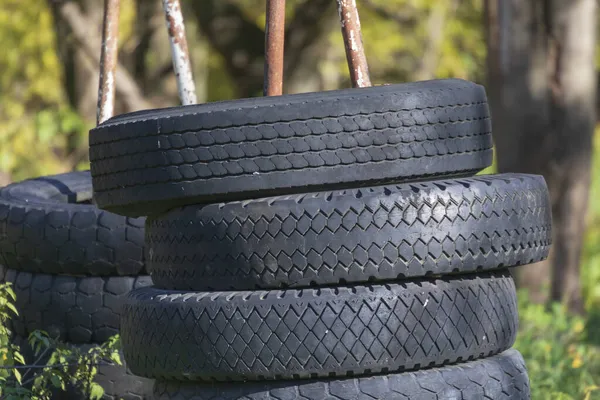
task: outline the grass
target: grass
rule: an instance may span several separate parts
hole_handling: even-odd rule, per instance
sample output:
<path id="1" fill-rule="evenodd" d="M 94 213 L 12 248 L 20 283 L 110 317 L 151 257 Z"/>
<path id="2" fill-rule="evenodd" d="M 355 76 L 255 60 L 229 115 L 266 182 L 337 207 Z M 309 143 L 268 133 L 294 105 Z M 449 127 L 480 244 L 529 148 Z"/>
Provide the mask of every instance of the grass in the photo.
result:
<path id="1" fill-rule="evenodd" d="M 515 346 L 524 356 L 530 379 L 533 400 L 600 400 L 600 124 L 594 138 L 594 153 L 592 169 L 592 178 L 587 228 L 582 258 L 582 289 L 588 314 L 586 318 L 569 316 L 561 306 L 556 304 L 549 308 L 529 302 L 526 290 L 519 290 L 519 314 L 520 328 Z M 494 161 L 492 166 L 479 173 L 479 175 L 492 174 L 496 172 L 496 161 L 494 153 Z"/>
<path id="2" fill-rule="evenodd" d="M 600 399 L 600 348 L 597 335 L 600 330 L 600 318 L 585 318 L 569 316 L 562 307 L 556 304 L 551 309 L 528 302 L 526 291 L 519 291 L 520 330 L 515 346 L 524 356 L 530 379 L 533 400 L 551 400 Z"/>
<path id="3" fill-rule="evenodd" d="M 569 316 L 562 307 L 556 304 L 549 308 L 529 303 L 525 289 L 519 291 L 520 331 L 515 346 L 524 356 L 530 379 L 533 400 L 573 400 L 577 399 L 590 400 L 600 399 L 600 128 L 595 135 L 591 191 L 587 229 L 582 260 L 582 284 L 587 313 L 586 318 Z"/>

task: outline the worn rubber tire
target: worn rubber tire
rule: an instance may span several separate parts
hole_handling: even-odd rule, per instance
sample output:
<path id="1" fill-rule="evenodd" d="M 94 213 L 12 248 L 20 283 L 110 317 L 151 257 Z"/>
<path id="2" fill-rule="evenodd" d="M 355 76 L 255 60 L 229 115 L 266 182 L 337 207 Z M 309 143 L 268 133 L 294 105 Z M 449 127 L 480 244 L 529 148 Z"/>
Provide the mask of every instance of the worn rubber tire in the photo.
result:
<path id="1" fill-rule="evenodd" d="M 547 257 L 551 241 L 551 212 L 547 187 L 542 176 L 515 174 L 505 174 L 459 179 L 316 193 L 200 206 L 187 206 L 147 220 L 146 227 L 147 268 L 157 288 L 182 290 L 249 290 L 257 288 L 302 287 L 350 282 L 380 281 L 401 278 L 495 269 L 541 261 Z"/>
<path id="2" fill-rule="evenodd" d="M 149 400 L 153 399 L 153 380 L 137 376 L 131 373 L 125 366 L 113 365 L 105 365 L 98 369 L 98 373 L 95 380 L 99 384 L 104 388 L 105 392 L 103 400 Z M 121 353 L 121 360 L 123 358 Z"/>
<path id="3" fill-rule="evenodd" d="M 463 80 L 449 79 L 365 88 L 247 99 L 140 112 L 114 117 L 90 131 L 90 157 L 95 197 L 100 208 L 124 215 L 133 216 L 157 214 L 178 205 L 247 199 L 274 195 L 370 185 L 386 182 L 421 179 L 437 175 L 465 175 L 485 168 L 492 163 L 491 125 L 484 87 Z"/>
<path id="4" fill-rule="evenodd" d="M 530 398 L 529 380 L 522 356 L 517 350 L 507 350 L 506 352 L 484 359 L 451 366 L 404 373 L 345 379 L 328 379 L 307 381 L 269 382 L 253 382 L 232 384 L 224 383 L 191 383 L 157 381 L 154 386 L 154 399 L 159 400 L 332 400 L 438 400 L 463 399 L 526 400 Z"/>
<path id="5" fill-rule="evenodd" d="M 134 375 L 166 380 L 248 380 L 293 379 L 386 373 L 441 365 L 488 356 L 506 350 L 513 344 L 517 328 L 516 294 L 513 281 L 508 271 L 500 271 L 492 274 L 467 275 L 442 279 L 395 283 L 378 286 L 358 286 L 279 291 L 231 292 L 177 292 L 161 290 L 150 287 L 133 291 L 124 303 L 121 322 L 121 337 L 125 358 Z"/>
<path id="6" fill-rule="evenodd" d="M 143 230 L 144 219 L 127 218 L 104 211 L 91 204 L 84 204 L 92 199 L 92 185 L 89 170 L 36 178 L 12 184 L 0 189 L 0 264 L 23 271 L 56 274 L 105 276 L 118 275 L 135 275 L 144 273 L 144 234 Z"/>
<path id="7" fill-rule="evenodd" d="M 151 285 L 150 276 L 126 277 L 76 277 L 42 274 L 34 274 L 0 267 L 0 281 L 12 283 L 16 296 L 15 306 L 20 314 L 9 320 L 10 331 L 19 336 L 26 337 L 35 330 L 44 330 L 52 337 L 62 341 L 76 344 L 95 343 L 102 343 L 112 336 L 119 333 L 119 314 L 122 303 L 132 289 Z"/>
<path id="8" fill-rule="evenodd" d="M 133 375 L 126 366 L 122 352 L 120 352 L 121 360 L 123 365 L 104 363 L 97 366 L 97 373 L 95 377 L 94 382 L 98 383 L 104 390 L 103 400 L 138 400 L 153 399 L 153 387 L 154 381 L 149 379 Z M 11 338 L 12 342 L 19 345 L 26 362 L 31 364 L 38 361 L 38 365 L 46 364 L 51 353 L 50 351 L 40 361 L 26 339 L 18 336 Z M 78 400 L 83 399 L 85 394 L 79 389 L 75 387 L 68 387 L 66 391 L 55 390 L 54 398 Z M 72 348 L 77 347 L 83 352 L 87 352 L 91 345 L 82 345 L 68 344 Z"/>

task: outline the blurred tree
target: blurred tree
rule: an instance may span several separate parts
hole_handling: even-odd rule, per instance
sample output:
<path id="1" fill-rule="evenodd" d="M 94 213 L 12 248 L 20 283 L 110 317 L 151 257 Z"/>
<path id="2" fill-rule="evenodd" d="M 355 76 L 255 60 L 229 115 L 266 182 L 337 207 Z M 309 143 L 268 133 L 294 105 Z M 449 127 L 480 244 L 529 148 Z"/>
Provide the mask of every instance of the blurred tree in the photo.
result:
<path id="1" fill-rule="evenodd" d="M 596 38 L 596 0 L 573 0 L 568 2 L 555 0 L 486 0 L 485 24 L 487 28 L 488 56 L 488 90 L 491 102 L 499 172 L 524 172 L 544 175 L 550 189 L 553 215 L 553 250 L 549 260 L 520 270 L 519 284 L 527 287 L 532 297 L 540 302 L 546 299 L 544 286 L 550 283 L 550 299 L 564 302 L 572 311 L 583 312 L 580 282 L 580 258 L 589 193 L 592 138 L 596 119 L 595 110 L 596 88 L 595 56 Z"/>
<path id="2" fill-rule="evenodd" d="M 249 6 L 248 2 L 220 0 L 206 0 L 202 1 L 190 1 L 187 5 L 196 19 L 200 30 L 206 37 L 214 50 L 220 53 L 230 76 L 237 90 L 237 97 L 252 97 L 262 92 L 264 52 L 264 23 L 260 27 L 243 6 Z M 305 0 L 288 2 L 288 6 L 295 6 L 286 22 L 284 80 L 286 85 L 293 79 L 296 71 L 309 65 L 314 74 L 317 70 L 319 50 L 314 51 L 327 31 L 336 26 L 334 22 L 334 2 L 330 0 Z M 264 2 L 262 2 L 261 13 L 265 6 Z"/>
<path id="3" fill-rule="evenodd" d="M 103 2 L 95 0 L 48 0 L 54 16 L 54 24 L 56 33 L 58 50 L 64 70 L 63 81 L 71 106 L 78 111 L 81 117 L 88 121 L 95 120 L 97 103 L 100 51 L 102 34 Z M 124 67 L 120 61 L 117 67 L 116 82 L 116 92 L 119 100 L 115 112 L 120 113 L 150 108 L 152 106 L 146 100 L 137 82 Z M 124 12 L 120 19 L 120 25 L 127 27 L 126 32 L 120 32 L 121 39 L 127 38 L 133 21 L 132 12 Z M 147 16 L 142 12 L 139 16 Z"/>
<path id="4" fill-rule="evenodd" d="M 0 43 L 5 50 L 0 55 L 0 185 L 11 180 L 87 167 L 87 132 L 95 121 L 96 97 L 103 0 L 2 0 L 0 11 Z M 480 21 L 481 3 L 477 0 L 362 0 L 358 3 L 372 80 L 376 84 L 451 76 L 480 81 L 482 77 L 485 48 Z M 202 102 L 261 95 L 263 77 L 265 0 L 183 0 L 185 22 L 197 90 Z M 116 113 L 149 107 L 166 107 L 179 104 L 161 1 L 134 0 L 122 1 L 119 42 L 119 71 L 117 79 Z M 338 89 L 350 85 L 335 3 L 331 0 L 288 0 L 286 10 L 285 93 Z"/>
<path id="5" fill-rule="evenodd" d="M 80 158 L 73 149 L 85 149 L 85 123 L 69 106 L 61 84 L 62 78 L 60 63 L 55 50 L 55 38 L 52 28 L 52 16 L 48 9 L 34 0 L 3 0 L 0 9 L 0 45 L 3 50 L 0 54 L 0 168 L 3 185 L 14 179 L 20 179 L 44 173 L 56 173 L 68 170 L 78 165 Z"/>
<path id="6" fill-rule="evenodd" d="M 99 49 L 102 27 L 103 2 L 94 0 L 63 1 L 57 0 L 47 0 L 53 15 L 55 33 L 57 40 L 57 50 L 63 70 L 63 81 L 67 97 L 71 105 L 80 115 L 85 120 L 94 120 L 96 115 L 97 88 L 91 82 L 98 82 L 98 73 L 94 58 L 83 48 L 82 43 L 90 44 L 94 50 Z M 79 14 L 79 18 L 71 17 L 74 12 Z M 81 36 L 72 34 L 74 28 Z"/>

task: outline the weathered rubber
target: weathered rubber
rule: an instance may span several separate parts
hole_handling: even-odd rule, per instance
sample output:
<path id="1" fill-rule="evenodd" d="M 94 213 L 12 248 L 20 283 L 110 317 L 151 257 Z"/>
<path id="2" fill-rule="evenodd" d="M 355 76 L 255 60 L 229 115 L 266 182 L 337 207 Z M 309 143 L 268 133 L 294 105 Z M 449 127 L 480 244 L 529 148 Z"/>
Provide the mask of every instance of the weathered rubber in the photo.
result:
<path id="1" fill-rule="evenodd" d="M 507 270 L 489 274 L 471 275 L 377 285 L 277 291 L 233 292 L 173 292 L 150 287 L 133 291 L 124 303 L 121 321 L 121 339 L 127 364 L 135 375 L 167 380 L 221 380 L 225 381 L 314 378 L 394 372 L 443 365 L 488 356 L 506 350 L 513 344 L 517 328 L 516 294 L 513 281 Z"/>
<path id="2" fill-rule="evenodd" d="M 26 337 L 35 330 L 44 330 L 52 337 L 62 341 L 76 344 L 95 343 L 102 343 L 112 336 L 119 333 L 119 314 L 122 302 L 126 299 L 128 293 L 133 289 L 151 285 L 150 276 L 128 277 L 76 277 L 28 273 L 0 267 L 0 282 L 12 282 L 16 297 L 15 305 L 19 314 L 9 319 L 9 326 L 12 332 L 21 337 Z"/>
<path id="3" fill-rule="evenodd" d="M 154 386 L 154 399 L 159 400 L 391 400 L 443 400 L 456 399 L 466 400 L 483 399 L 506 400 L 530 400 L 529 380 L 522 356 L 517 350 L 508 350 L 500 354 L 489 358 L 450 366 L 403 373 L 355 378 L 300 381 L 253 382 L 232 384 L 228 383 L 197 383 L 157 381 Z"/>
<path id="4" fill-rule="evenodd" d="M 449 79 L 365 88 L 248 99 L 139 112 L 114 117 L 90 131 L 90 156 L 95 198 L 100 207 L 123 215 L 134 216 L 158 214 L 179 205 L 248 199 L 283 194 L 372 185 L 442 175 L 463 175 L 473 173 L 490 165 L 492 161 L 491 125 L 484 87 L 463 80 Z"/>
<path id="5" fill-rule="evenodd" d="M 95 380 L 100 385 L 104 388 L 105 393 L 103 397 L 104 400 L 153 400 L 153 380 L 137 376 L 133 374 L 124 366 L 114 364 L 112 365 L 104 365 L 99 367 Z"/>
<path id="6" fill-rule="evenodd" d="M 37 273 L 103 276 L 144 274 L 144 219 L 127 218 L 104 211 L 89 203 L 92 197 L 92 185 L 89 170 L 36 178 L 12 184 L 0 189 L 0 264 L 19 270 Z"/>
<path id="7" fill-rule="evenodd" d="M 343 283 L 375 281 L 494 269 L 536 262 L 546 258 L 551 244 L 551 212 L 548 191 L 543 177 L 523 174 L 502 174 L 460 179 L 450 179 L 408 184 L 275 197 L 247 201 L 183 207 L 147 220 L 146 229 L 147 268 L 157 288 L 182 290 L 248 290 L 260 288 L 302 287 Z"/>

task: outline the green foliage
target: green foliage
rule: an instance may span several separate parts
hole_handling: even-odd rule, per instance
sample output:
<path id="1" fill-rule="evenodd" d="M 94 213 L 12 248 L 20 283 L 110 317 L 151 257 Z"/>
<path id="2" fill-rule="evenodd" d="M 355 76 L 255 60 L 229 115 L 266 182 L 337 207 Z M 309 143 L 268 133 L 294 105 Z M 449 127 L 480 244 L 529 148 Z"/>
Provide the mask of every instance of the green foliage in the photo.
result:
<path id="1" fill-rule="evenodd" d="M 110 362 L 122 365 L 118 351 L 119 345 L 119 337 L 115 336 L 99 346 L 94 346 L 85 351 L 78 348 L 68 346 L 51 338 L 43 331 L 32 332 L 28 339 L 28 344 L 32 351 L 35 360 L 32 364 L 28 364 L 18 345 L 11 342 L 11 333 L 7 326 L 7 321 L 14 315 L 18 314 L 14 304 L 16 297 L 9 283 L 0 284 L 0 399 L 13 400 L 48 400 L 52 398 L 52 393 L 58 390 L 76 390 L 84 395 L 89 399 L 101 399 L 105 390 L 93 380 L 97 372 L 97 365 L 104 362 Z"/>
<path id="2" fill-rule="evenodd" d="M 453 77 L 480 81 L 483 77 L 486 50 L 482 27 L 482 2 L 475 0 L 371 0 L 369 3 L 395 17 L 388 19 L 384 18 L 372 7 L 358 3 L 366 52 L 372 78 L 375 83 L 385 83 L 411 81 L 419 74 L 425 52 L 432 47 L 437 49 L 435 53 L 433 74 L 430 78 L 442 78 Z M 445 10 L 438 39 L 431 37 L 432 23 L 431 16 L 438 10 Z M 343 49 L 340 32 L 336 30 L 330 39 L 336 47 Z M 338 67 L 347 74 L 345 59 L 340 59 Z"/>
<path id="3" fill-rule="evenodd" d="M 66 100 L 62 86 L 61 67 L 55 47 L 55 38 L 52 17 L 46 5 L 41 5 L 35 0 L 3 0 L 0 10 L 0 46 L 3 50 L 0 54 L 0 171 L 6 172 L 16 180 L 44 174 L 64 172 L 80 164 L 80 159 L 69 159 L 75 150 L 86 145 L 86 133 L 89 128 L 71 108 Z"/>
<path id="4" fill-rule="evenodd" d="M 532 304 L 528 301 L 526 291 L 519 292 L 520 330 L 515 346 L 524 356 L 530 379 L 533 400 L 555 400 L 596 399 L 600 398 L 600 349 L 596 335 L 600 330 L 600 320 L 592 317 L 587 319 L 568 315 L 562 306 L 555 304 L 548 310 L 545 306 Z"/>
<path id="5" fill-rule="evenodd" d="M 85 121 L 68 102 L 63 84 L 62 67 L 56 49 L 56 41 L 52 18 L 46 2 L 35 0 L 2 0 L 0 11 L 0 115 L 0 173 L 7 173 L 15 180 L 87 167 L 87 133 L 95 121 Z M 600 355 L 598 344 L 593 342 L 593 332 L 600 332 L 600 317 L 596 311 L 600 309 L 600 131 L 596 136 L 588 226 L 582 262 L 583 293 L 590 316 L 586 319 L 567 316 L 559 306 L 549 310 L 528 303 L 525 293 L 520 293 L 521 326 L 517 347 L 525 357 L 531 380 L 534 399 L 599 399 Z M 478 0 L 371 0 L 358 3 L 370 72 L 375 84 L 415 80 L 430 39 L 430 18 L 434 10 L 446 9 L 448 18 L 442 29 L 433 76 L 438 77 L 454 77 L 482 81 L 485 68 L 485 44 L 481 13 L 483 3 Z M 0 398 L 45 398 L 50 388 L 83 385 L 94 397 L 102 390 L 91 381 L 96 363 L 103 358 L 118 362 L 117 339 L 87 352 L 79 352 L 65 347 L 39 331 L 28 339 L 38 359 L 47 358 L 49 364 L 76 364 L 75 368 L 59 367 L 33 369 L 24 367 L 26 362 L 18 347 L 10 343 L 6 320 L 15 314 L 11 285 L 0 285 Z M 327 38 L 330 50 L 315 72 L 332 78 L 322 84 L 326 90 L 348 85 L 348 73 L 340 31 L 336 25 Z M 236 94 L 235 86 L 224 67 L 224 60 L 217 52 L 211 51 L 205 63 L 208 69 L 206 86 L 208 101 L 230 99 Z M 121 55 L 138 45 L 134 33 L 135 2 L 122 2 L 120 29 Z M 264 0 L 236 0 L 247 17 L 261 27 L 264 23 Z M 294 16 L 290 13 L 303 0 L 288 0 L 288 21 Z M 186 20 L 188 38 L 196 31 L 192 18 Z M 147 64 L 161 64 L 159 55 L 149 54 Z M 372 5 L 388 13 L 393 18 L 384 18 Z M 19 381 L 29 383 L 30 389 L 21 387 Z M 481 173 L 496 172 L 494 165 Z"/>
<path id="6" fill-rule="evenodd" d="M 581 263 L 583 295 L 588 313 L 587 317 L 569 316 L 561 305 L 555 304 L 549 310 L 543 306 L 529 303 L 526 291 L 519 291 L 520 330 L 515 347 L 523 354 L 530 378 L 533 400 L 541 400 L 600 399 L 600 340 L 598 336 L 600 329 L 600 127 L 595 134 L 588 227 Z"/>
<path id="7" fill-rule="evenodd" d="M 46 2 L 34 0 L 3 0 L 0 10 L 0 44 L 3 50 L 0 54 L 0 173 L 6 173 L 14 180 L 87 167 L 87 133 L 95 121 L 84 121 L 68 102 L 63 82 L 63 68 L 58 56 L 52 15 Z M 375 83 L 408 81 L 413 79 L 422 59 L 429 37 L 430 17 L 435 9 L 447 9 L 447 20 L 441 32 L 433 74 L 438 77 L 458 77 L 481 80 L 485 50 L 480 14 L 482 2 L 474 0 L 371 0 L 370 3 L 400 18 L 385 18 L 366 4 L 359 3 L 364 39 L 372 77 Z M 236 94 L 235 86 L 224 67 L 222 56 L 215 51 L 210 51 L 206 61 L 202 61 L 208 70 L 206 83 L 207 101 L 230 99 Z M 317 73 L 333 71 L 335 78 L 322 84 L 327 90 L 348 85 L 348 76 L 340 30 L 336 25 L 327 39 L 331 49 L 327 58 L 320 61 Z M 122 2 L 120 24 L 120 60 L 127 65 L 139 40 L 134 34 L 135 2 Z M 264 24 L 265 8 L 263 0 L 235 0 L 247 17 L 262 28 Z M 201 42 L 192 37 L 196 31 L 194 18 L 186 18 L 190 45 Z M 303 0 L 289 0 L 286 7 L 288 20 Z M 156 64 L 158 55 L 148 54 L 147 64 Z M 191 47 L 191 54 L 204 54 Z M 408 19 L 404 24 L 400 19 Z"/>
<path id="8" fill-rule="evenodd" d="M 588 224 L 582 257 L 582 283 L 583 295 L 588 310 L 600 309 L 600 128 L 598 128 L 595 136 L 594 151 L 592 165 L 592 175 L 590 193 L 590 199 L 587 223 Z"/>

